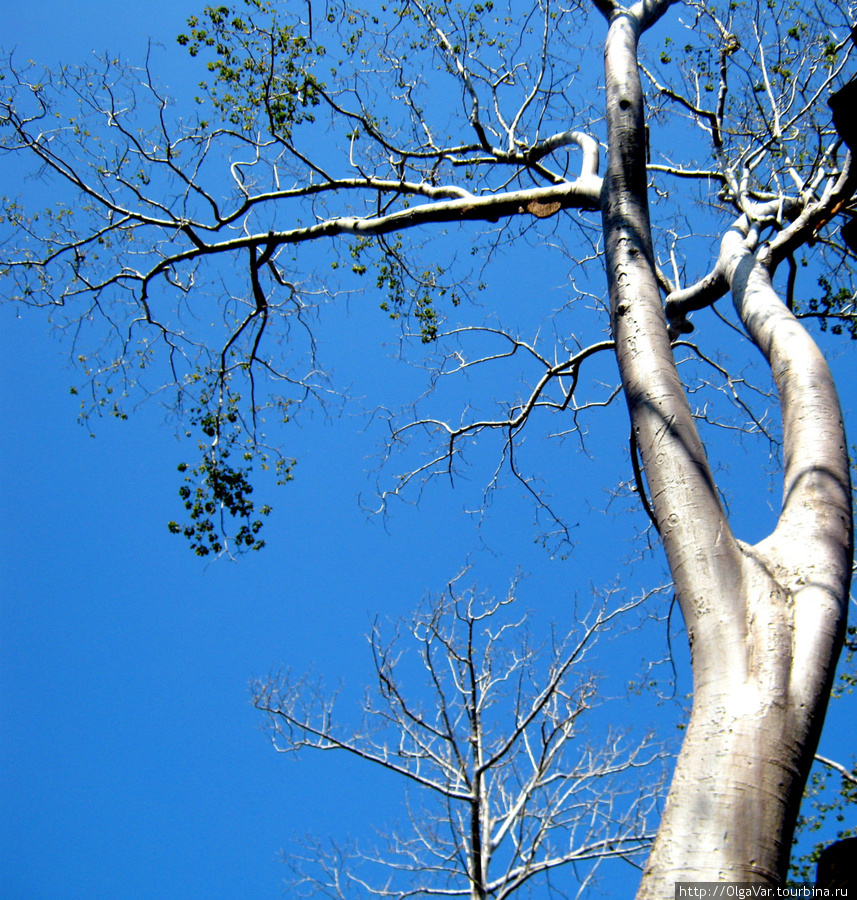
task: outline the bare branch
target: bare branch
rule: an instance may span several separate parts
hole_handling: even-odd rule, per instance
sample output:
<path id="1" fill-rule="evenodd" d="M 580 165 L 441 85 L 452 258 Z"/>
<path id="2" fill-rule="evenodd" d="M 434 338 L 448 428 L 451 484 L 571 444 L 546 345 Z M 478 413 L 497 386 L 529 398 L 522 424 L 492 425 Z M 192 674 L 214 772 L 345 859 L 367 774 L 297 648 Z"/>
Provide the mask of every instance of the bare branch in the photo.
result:
<path id="1" fill-rule="evenodd" d="M 332 701 L 325 701 L 312 682 L 272 680 L 256 686 L 254 704 L 269 716 L 272 739 L 281 751 L 338 749 L 406 778 L 440 800 L 409 811 L 409 834 L 391 832 L 385 851 L 352 851 L 354 861 L 381 867 L 389 874 L 380 882 L 357 875 L 344 854 L 326 854 L 300 870 L 300 878 L 333 890 L 352 880 L 373 896 L 397 898 L 470 895 L 507 897 L 529 881 L 569 864 L 615 857 L 637 857 L 652 838 L 646 823 L 654 796 L 650 786 L 633 787 L 636 771 L 645 772 L 663 756 L 664 750 L 646 737 L 635 745 L 616 733 L 599 751 L 581 743 L 583 720 L 597 700 L 597 686 L 590 675 L 573 676 L 597 639 L 646 600 L 645 596 L 610 608 L 600 597 L 576 634 L 541 646 L 531 644 L 524 615 L 510 619 L 514 593 L 501 600 L 484 599 L 455 586 L 463 572 L 449 586 L 446 594 L 416 617 L 410 629 L 430 688 L 431 702 L 419 707 L 406 699 L 398 671 L 404 660 L 396 641 L 382 645 L 376 627 L 371 638 L 378 693 L 364 702 L 365 724 L 350 737 L 342 737 L 334 722 Z"/>

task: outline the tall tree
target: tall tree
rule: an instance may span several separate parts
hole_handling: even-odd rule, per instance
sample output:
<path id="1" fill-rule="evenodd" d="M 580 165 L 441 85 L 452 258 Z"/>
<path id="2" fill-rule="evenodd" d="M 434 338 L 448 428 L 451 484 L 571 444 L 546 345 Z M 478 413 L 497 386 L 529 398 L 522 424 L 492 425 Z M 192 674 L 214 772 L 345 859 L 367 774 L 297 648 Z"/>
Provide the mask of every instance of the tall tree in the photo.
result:
<path id="1" fill-rule="evenodd" d="M 501 415 L 448 422 L 420 411 L 391 427 L 391 449 L 422 433 L 435 449 L 382 495 L 385 502 L 429 477 L 454 473 L 471 438 L 491 429 L 504 435 L 504 459 L 563 536 L 564 522 L 517 464 L 521 431 L 543 410 L 574 418 L 611 395 L 583 392 L 581 374 L 590 361 L 613 352 L 630 415 L 634 484 L 663 546 L 690 642 L 694 685 L 693 712 L 639 896 L 672 896 L 675 880 L 781 881 L 845 631 L 853 545 L 847 445 L 829 366 L 800 318 L 855 335 L 852 228 L 838 223 L 853 211 L 855 185 L 846 125 L 831 126 L 826 100 L 845 81 L 853 24 L 839 4 L 685 4 L 681 21 L 666 0 L 562 4 L 541 0 L 525 10 L 487 2 L 460 5 L 411 0 L 363 11 L 328 2 L 324 21 L 300 22 L 309 7 L 245 0 L 243 8 L 208 7 L 179 40 L 208 66 L 197 118 L 176 116 L 151 74 L 114 66 L 49 75 L 11 66 L 5 82 L 3 147 L 29 156 L 62 185 L 59 208 L 37 219 L 8 201 L 5 214 L 21 239 L 2 266 L 16 301 L 56 307 L 85 333 L 93 320 L 101 331 L 94 351 L 81 354 L 98 405 L 124 415 L 122 399 L 160 352 L 176 405 L 202 434 L 202 461 L 186 468 L 184 532 L 199 554 L 261 546 L 259 513 L 249 496 L 251 459 L 274 453 L 284 479 L 291 465 L 261 432 L 265 407 L 283 412 L 331 395 L 311 329 L 311 313 L 320 297 L 338 301 L 351 284 L 335 280 L 338 267 L 357 280 L 372 270 L 388 314 L 415 323 L 420 340 L 440 354 L 436 376 L 477 370 L 520 355 L 541 369 L 521 398 L 508 400 Z M 687 318 L 730 292 L 739 322 L 770 368 L 782 415 L 783 506 L 771 535 L 751 545 L 732 534 L 676 357 L 679 348 L 719 367 L 682 337 L 693 329 Z M 452 326 L 480 285 L 457 246 L 422 243 L 429 234 L 450 232 L 472 243 L 478 270 L 508 238 L 556 243 L 558 258 L 572 257 L 574 289 L 601 302 L 590 271 L 607 269 L 610 339 L 562 338 L 550 352 L 484 320 Z M 593 76 L 590 33 L 604 36 L 603 94 Z M 643 36 L 657 25 L 661 50 L 651 62 L 640 59 Z M 241 522 L 229 545 L 222 531 L 231 513 Z M 800 269 L 805 265 L 822 292 L 812 299 Z M 211 305 L 219 308 L 219 341 L 211 340 Z M 332 278 L 321 278 L 323 253 L 332 253 Z M 143 99 L 152 104 L 152 122 L 143 120 Z M 660 212 L 654 236 L 650 199 Z"/>

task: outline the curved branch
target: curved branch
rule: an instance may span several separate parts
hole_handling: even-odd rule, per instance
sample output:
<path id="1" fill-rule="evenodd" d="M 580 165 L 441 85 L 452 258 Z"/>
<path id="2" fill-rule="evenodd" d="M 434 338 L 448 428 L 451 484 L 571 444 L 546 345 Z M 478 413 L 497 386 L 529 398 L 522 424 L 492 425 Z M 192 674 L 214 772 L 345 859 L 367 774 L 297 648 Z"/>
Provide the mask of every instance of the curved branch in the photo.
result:
<path id="1" fill-rule="evenodd" d="M 553 214 L 564 208 L 598 209 L 600 204 L 598 179 L 581 179 L 573 183 L 514 191 L 485 196 L 475 196 L 420 205 L 377 217 L 341 217 L 331 218 L 311 226 L 244 236 L 204 245 L 198 238 L 192 239 L 193 248 L 165 257 L 141 279 L 146 283 L 177 264 L 211 254 L 227 252 L 261 245 L 276 247 L 346 234 L 379 236 L 425 224 L 464 221 L 482 221 L 495 222 L 502 218 L 528 213 L 537 217 Z"/>
<path id="2" fill-rule="evenodd" d="M 832 769 L 838 773 L 842 778 L 851 784 L 857 786 L 857 776 L 852 772 L 845 768 L 842 764 L 818 754 L 815 754 L 815 760 L 819 762 L 828 768 Z"/>

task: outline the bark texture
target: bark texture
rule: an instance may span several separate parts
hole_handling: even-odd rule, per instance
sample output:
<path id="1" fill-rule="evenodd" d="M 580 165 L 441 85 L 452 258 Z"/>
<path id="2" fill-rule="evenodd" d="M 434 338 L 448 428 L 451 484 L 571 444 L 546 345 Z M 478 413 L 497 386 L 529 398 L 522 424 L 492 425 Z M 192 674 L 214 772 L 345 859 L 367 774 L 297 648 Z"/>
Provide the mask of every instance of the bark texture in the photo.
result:
<path id="1" fill-rule="evenodd" d="M 722 255 L 737 311 L 754 341 L 771 365 L 783 414 L 785 463 L 783 509 L 775 532 L 753 547 L 739 542 L 740 568 L 722 567 L 723 588 L 718 589 L 717 566 L 710 596 L 680 596 L 693 652 L 694 700 L 690 725 L 683 745 L 658 837 L 641 886 L 641 897 L 672 896 L 674 881 L 744 881 L 773 884 L 785 881 L 796 815 L 825 713 L 827 700 L 844 632 L 851 567 L 851 511 L 847 451 L 838 400 L 828 368 L 816 344 L 774 293 L 764 252 L 750 252 L 738 227 L 725 237 Z"/>
<path id="2" fill-rule="evenodd" d="M 605 54 L 609 154 L 602 203 L 612 323 L 622 381 L 657 520 L 691 645 L 694 685 L 693 710 L 657 838 L 640 886 L 639 898 L 673 897 L 676 881 L 744 881 L 772 884 L 785 880 L 796 815 L 821 727 L 845 626 L 852 546 L 849 472 L 845 435 L 833 380 L 818 347 L 773 291 L 771 252 L 759 248 L 749 219 L 740 220 L 724 238 L 717 270 L 727 281 L 744 326 L 770 365 L 779 394 L 784 426 L 784 489 L 782 513 L 774 533 L 753 547 L 740 542 L 732 533 L 718 497 L 707 459 L 674 363 L 656 279 L 647 200 L 643 96 L 638 76 L 637 43 L 641 32 L 670 5 L 666 3 L 638 3 L 629 10 L 598 2 L 609 23 Z"/>

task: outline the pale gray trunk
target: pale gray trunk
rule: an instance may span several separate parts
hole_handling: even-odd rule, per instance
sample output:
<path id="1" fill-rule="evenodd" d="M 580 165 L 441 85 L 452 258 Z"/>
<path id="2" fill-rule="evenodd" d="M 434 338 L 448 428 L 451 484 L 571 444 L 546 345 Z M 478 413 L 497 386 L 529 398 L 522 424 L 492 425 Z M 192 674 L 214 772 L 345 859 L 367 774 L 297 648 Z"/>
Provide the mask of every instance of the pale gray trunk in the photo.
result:
<path id="1" fill-rule="evenodd" d="M 816 344 L 773 292 L 764 252 L 755 256 L 743 243 L 739 227 L 724 238 L 722 258 L 739 315 L 772 368 L 783 414 L 785 459 L 783 510 L 774 533 L 753 547 L 739 543 L 741 570 L 739 583 L 730 590 L 682 598 L 693 652 L 694 694 L 693 710 L 659 833 L 641 886 L 640 897 L 672 896 L 675 880 L 777 882 L 785 880 L 799 803 L 818 740 L 845 625 L 851 566 L 851 515 L 847 452 L 839 405 L 830 372 Z"/>
<path id="2" fill-rule="evenodd" d="M 636 59 L 638 36 L 670 3 L 642 2 L 627 11 L 599 1 L 610 22 L 605 52 L 609 159 L 602 200 L 612 323 L 623 385 L 656 516 L 691 644 L 694 685 L 693 710 L 657 837 L 637 896 L 672 898 L 676 881 L 743 881 L 775 883 L 785 878 L 798 806 L 817 742 L 844 630 L 851 566 L 851 512 L 847 451 L 837 397 L 826 362 L 810 337 L 774 294 L 770 280 L 770 260 L 753 253 L 746 231 L 736 226 L 725 238 L 721 258 L 740 317 L 773 369 L 784 420 L 785 482 L 782 514 L 772 535 L 752 548 L 735 539 L 726 518 L 673 359 L 655 275 L 646 193 L 644 111 Z"/>

